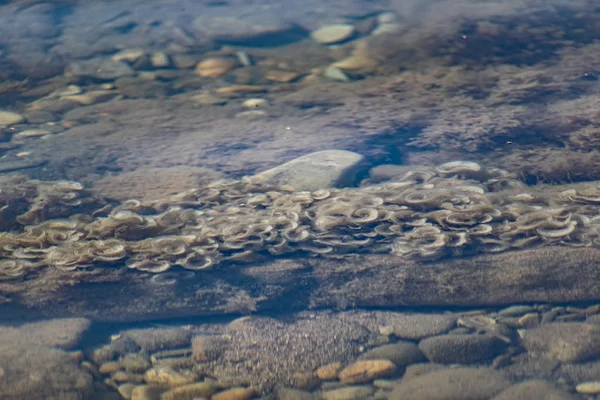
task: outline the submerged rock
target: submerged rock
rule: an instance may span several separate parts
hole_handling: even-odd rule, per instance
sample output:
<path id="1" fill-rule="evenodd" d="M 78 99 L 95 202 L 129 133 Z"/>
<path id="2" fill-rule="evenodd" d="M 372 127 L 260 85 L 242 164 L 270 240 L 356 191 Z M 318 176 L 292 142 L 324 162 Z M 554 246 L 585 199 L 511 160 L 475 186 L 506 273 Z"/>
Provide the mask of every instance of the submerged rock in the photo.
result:
<path id="1" fill-rule="evenodd" d="M 342 150 L 326 150 L 308 154 L 276 167 L 250 177 L 252 182 L 274 185 L 288 185 L 298 190 L 314 190 L 348 186 L 352 184 L 361 168 L 364 168 L 364 158 L 359 154 Z"/>
<path id="2" fill-rule="evenodd" d="M 452 369 L 446 369 L 421 375 L 399 385 L 387 399 L 391 400 L 479 400 L 488 399 L 511 385 L 510 381 L 500 372 L 486 368 L 456 368 Z"/>

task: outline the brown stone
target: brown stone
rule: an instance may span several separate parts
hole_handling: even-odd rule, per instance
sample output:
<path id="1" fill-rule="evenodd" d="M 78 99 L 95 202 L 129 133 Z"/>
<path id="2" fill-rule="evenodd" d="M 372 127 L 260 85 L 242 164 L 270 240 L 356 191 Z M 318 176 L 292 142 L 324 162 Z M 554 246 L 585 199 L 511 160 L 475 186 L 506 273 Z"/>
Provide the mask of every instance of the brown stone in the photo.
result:
<path id="1" fill-rule="evenodd" d="M 317 377 L 322 380 L 329 380 L 336 379 L 338 374 L 342 367 L 342 364 L 339 362 L 334 362 L 319 368 L 315 372 Z"/>
<path id="2" fill-rule="evenodd" d="M 360 360 L 348 366 L 341 371 L 338 376 L 341 382 L 344 383 L 350 384 L 367 382 L 376 378 L 387 376 L 395 372 L 396 368 L 392 362 L 388 360 Z"/>
<path id="3" fill-rule="evenodd" d="M 249 388 L 235 387 L 237 388 L 232 388 L 222 392 L 220 392 L 211 397 L 212 400 L 246 400 L 251 398 L 255 394 L 255 390 L 253 388 Z"/>

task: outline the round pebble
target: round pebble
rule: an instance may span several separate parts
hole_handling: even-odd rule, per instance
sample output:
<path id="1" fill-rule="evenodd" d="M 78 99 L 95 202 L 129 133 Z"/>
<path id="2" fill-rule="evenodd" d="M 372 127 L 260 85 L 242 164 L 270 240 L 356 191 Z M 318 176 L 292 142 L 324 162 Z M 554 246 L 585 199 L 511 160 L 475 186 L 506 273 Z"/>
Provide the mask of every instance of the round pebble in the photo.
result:
<path id="1" fill-rule="evenodd" d="M 348 39 L 353 35 L 354 31 L 354 26 L 349 24 L 331 24 L 319 28 L 311 33 L 312 39 L 319 43 L 324 44 L 332 44 L 341 42 Z"/>
<path id="2" fill-rule="evenodd" d="M 202 61 L 196 66 L 195 73 L 200 76 L 203 77 L 215 78 L 223 76 L 233 69 L 237 64 L 235 60 L 225 58 L 215 57 L 213 58 L 208 58 Z"/>
<path id="3" fill-rule="evenodd" d="M 4 125 L 5 126 L 13 125 L 22 122 L 25 118 L 20 114 L 8 111 L 0 111 L 0 126 Z"/>
<path id="4" fill-rule="evenodd" d="M 265 99 L 257 98 L 246 99 L 242 104 L 243 106 L 247 108 L 261 108 L 267 106 L 268 103 Z"/>

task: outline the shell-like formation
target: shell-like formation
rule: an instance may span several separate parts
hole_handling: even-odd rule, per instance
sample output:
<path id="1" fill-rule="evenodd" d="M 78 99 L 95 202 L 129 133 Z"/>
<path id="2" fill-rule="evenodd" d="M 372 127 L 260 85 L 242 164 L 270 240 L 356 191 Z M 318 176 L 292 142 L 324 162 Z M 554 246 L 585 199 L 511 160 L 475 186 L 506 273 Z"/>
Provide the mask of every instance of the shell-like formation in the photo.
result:
<path id="1" fill-rule="evenodd" d="M 315 256 L 337 256 L 348 253 L 393 252 L 399 256 L 425 260 L 482 252 L 495 252 L 552 244 L 575 246 L 596 246 L 600 244 L 600 188 L 592 187 L 582 191 L 571 190 L 543 196 L 526 193 L 516 179 L 505 171 L 492 168 L 487 169 L 473 162 L 452 162 L 424 172 L 408 173 L 401 181 L 357 188 L 320 190 L 313 192 L 295 191 L 291 188 L 262 186 L 245 179 L 238 181 L 221 181 L 156 202 L 144 203 L 133 199 L 117 205 L 110 205 L 73 182 L 45 182 L 21 180 L 9 187 L 16 199 L 0 210 L 0 220 L 4 233 L 0 233 L 0 280 L 18 279 L 40 268 L 55 268 L 66 271 L 114 265 L 153 274 L 160 274 L 156 283 L 170 283 L 173 269 L 196 271 L 214 267 L 224 262 L 249 262 L 264 256 L 282 256 L 296 253 Z"/>

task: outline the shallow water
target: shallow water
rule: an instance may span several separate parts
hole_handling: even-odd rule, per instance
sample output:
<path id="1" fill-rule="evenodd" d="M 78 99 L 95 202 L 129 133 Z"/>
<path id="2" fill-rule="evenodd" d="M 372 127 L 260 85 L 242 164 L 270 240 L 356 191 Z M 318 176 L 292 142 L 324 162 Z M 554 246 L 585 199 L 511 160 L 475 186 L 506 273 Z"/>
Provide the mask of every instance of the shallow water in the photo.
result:
<path id="1" fill-rule="evenodd" d="M 321 2 L 141 0 L 88 2 L 0 1 L 0 398 L 5 399 L 503 399 L 533 398 L 595 399 L 600 393 L 600 297 L 597 283 L 600 235 L 600 136 L 598 67 L 600 59 L 600 9 L 589 1 L 379 1 L 345 0 Z"/>

